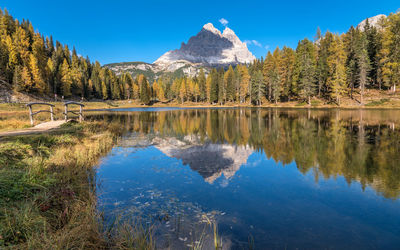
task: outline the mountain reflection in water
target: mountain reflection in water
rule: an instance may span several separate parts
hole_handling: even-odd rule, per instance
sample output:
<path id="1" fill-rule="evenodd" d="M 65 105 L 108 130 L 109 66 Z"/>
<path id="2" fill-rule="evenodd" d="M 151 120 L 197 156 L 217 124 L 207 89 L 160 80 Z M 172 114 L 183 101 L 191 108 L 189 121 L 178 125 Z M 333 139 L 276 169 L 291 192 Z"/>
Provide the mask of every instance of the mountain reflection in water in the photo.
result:
<path id="1" fill-rule="evenodd" d="M 138 194 L 136 188 L 157 187 L 160 192 L 167 190 L 181 199 L 196 205 L 190 210 L 216 210 L 227 214 L 218 219 L 222 234 L 231 239 L 226 245 L 233 248 L 242 248 L 250 235 L 254 236 L 256 248 L 343 248 L 396 248 L 400 242 L 400 207 L 398 199 L 400 195 L 400 110 L 361 110 L 249 109 L 194 109 L 159 111 L 154 110 L 150 112 L 112 112 L 93 115 L 89 118 L 115 123 L 115 128 L 121 130 L 122 137 L 112 156 L 105 158 L 98 174 L 106 194 L 100 196 L 100 200 L 106 204 L 108 200 L 125 202 L 125 208 L 133 205 L 129 197 Z M 127 189 L 111 181 L 129 180 L 131 192 L 125 196 L 115 190 Z M 136 149 L 121 155 L 121 149 Z M 106 210 L 113 210 L 113 206 L 105 206 Z M 154 209 L 146 212 L 157 214 Z M 190 166 L 190 172 L 184 166 Z"/>

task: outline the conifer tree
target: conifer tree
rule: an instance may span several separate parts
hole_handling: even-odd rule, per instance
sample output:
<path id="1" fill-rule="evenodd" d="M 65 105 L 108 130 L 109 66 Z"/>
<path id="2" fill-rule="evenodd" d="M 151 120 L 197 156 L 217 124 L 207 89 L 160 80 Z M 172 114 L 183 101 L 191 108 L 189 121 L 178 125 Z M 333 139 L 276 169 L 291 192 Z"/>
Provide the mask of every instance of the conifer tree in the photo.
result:
<path id="1" fill-rule="evenodd" d="M 294 97 L 297 90 L 296 91 L 296 86 L 293 81 L 294 68 L 295 62 L 295 53 L 292 49 L 285 46 L 282 50 L 282 57 L 280 62 L 278 62 L 279 71 L 281 84 L 282 88 L 282 96 L 288 100 L 288 102 L 293 95 Z"/>
<path id="2" fill-rule="evenodd" d="M 217 74 L 218 90 L 218 103 L 221 105 L 225 103 L 226 101 L 226 87 L 224 81 L 224 74 L 225 72 L 223 68 L 222 67 L 218 70 Z"/>
<path id="3" fill-rule="evenodd" d="M 298 86 L 299 96 L 308 102 L 310 106 L 310 100 L 313 95 L 315 95 L 316 84 L 315 79 L 315 67 L 316 63 L 315 52 L 315 48 L 312 42 L 311 43 L 308 39 L 304 39 L 298 43 L 296 50 L 296 55 L 295 70 L 294 79 Z"/>
<path id="4" fill-rule="evenodd" d="M 249 92 L 248 92 L 249 90 L 250 76 L 248 72 L 248 68 L 246 66 L 242 65 L 238 65 L 239 77 L 240 77 L 239 94 L 240 103 L 242 103 L 246 102 L 246 98 Z"/>
<path id="5" fill-rule="evenodd" d="M 73 80 L 71 75 L 70 68 L 66 59 L 65 58 L 61 66 L 60 71 L 61 76 L 62 94 L 63 96 L 67 97 L 71 96 L 71 88 L 72 82 Z"/>
<path id="6" fill-rule="evenodd" d="M 253 71 L 253 75 L 251 77 L 251 83 L 250 83 L 252 87 L 251 88 L 252 92 L 251 96 L 252 98 L 252 102 L 256 104 L 257 105 L 261 105 L 262 103 L 262 98 L 265 94 L 265 87 L 263 79 L 263 74 L 261 70 L 255 70 L 257 71 Z"/>
<path id="7" fill-rule="evenodd" d="M 214 68 L 213 68 L 210 75 L 210 103 L 214 103 L 218 102 L 219 92 L 219 75 L 216 69 Z"/>
<path id="8" fill-rule="evenodd" d="M 234 76 L 234 72 L 232 66 L 229 66 L 228 70 L 225 72 L 224 77 L 224 86 L 226 86 L 226 100 L 229 101 L 233 102 L 235 99 L 235 95 Z"/>
<path id="9" fill-rule="evenodd" d="M 139 91 L 140 101 L 144 104 L 149 104 L 150 102 L 150 88 L 146 78 L 144 75 L 140 74 L 141 75 L 138 75 L 137 79 L 139 87 Z"/>
<path id="10" fill-rule="evenodd" d="M 158 95 L 157 97 L 159 101 L 164 101 L 165 99 L 165 93 L 164 88 L 162 83 L 164 82 L 160 81 Z"/>
<path id="11" fill-rule="evenodd" d="M 200 89 L 199 84 L 196 83 L 194 87 L 194 92 L 195 102 L 199 102 L 198 101 L 200 97 L 201 93 Z"/>
<path id="12" fill-rule="evenodd" d="M 187 93 L 186 82 L 183 78 L 180 84 L 179 95 L 181 102 L 182 103 L 184 103 L 187 97 Z"/>
<path id="13" fill-rule="evenodd" d="M 333 38 L 332 43 L 329 45 L 328 50 L 327 64 L 328 70 L 328 77 L 326 81 L 327 88 L 331 98 L 336 100 L 337 104 L 340 105 L 340 100 L 344 93 L 345 89 L 346 80 L 345 63 L 346 59 L 345 52 L 343 46 L 343 42 L 341 37 L 336 34 Z"/>
<path id="14" fill-rule="evenodd" d="M 206 92 L 207 102 L 210 103 L 211 103 L 211 83 L 212 81 L 211 74 L 209 74 L 206 79 Z"/>
<path id="15" fill-rule="evenodd" d="M 153 99 L 158 99 L 159 93 L 159 86 L 157 82 L 158 81 L 154 81 L 153 86 L 152 84 L 153 92 Z"/>
<path id="16" fill-rule="evenodd" d="M 358 60 L 358 80 L 360 87 L 360 94 L 361 98 L 360 102 L 362 106 L 363 104 L 363 97 L 365 88 L 368 83 L 368 77 L 370 69 L 370 64 L 367 47 L 367 41 L 366 37 L 364 33 L 362 33 L 361 35 L 360 33 L 359 44 L 359 50 L 357 54 Z"/>
<path id="17" fill-rule="evenodd" d="M 382 75 L 383 81 L 386 86 L 391 86 L 392 91 L 396 92 L 396 86 L 400 81 L 400 38 L 399 34 L 400 26 L 400 12 L 390 14 L 384 23 L 384 29 L 382 39 L 381 59 L 382 69 Z"/>
<path id="18" fill-rule="evenodd" d="M 368 76 L 371 82 L 371 86 L 377 87 L 381 90 L 381 87 L 378 82 L 379 59 L 379 52 L 382 46 L 381 44 L 381 40 L 380 35 L 376 27 L 370 25 L 369 23 L 369 19 L 367 19 L 364 28 L 364 30 L 367 42 L 367 47 L 368 55 L 370 63 L 370 70 Z"/>
<path id="19" fill-rule="evenodd" d="M 316 79 L 318 83 L 318 96 L 321 97 L 321 95 L 329 94 L 329 88 L 327 85 L 327 80 L 330 76 L 329 73 L 328 58 L 333 55 L 331 55 L 331 53 L 330 48 L 333 42 L 333 37 L 334 37 L 332 33 L 328 31 L 329 32 L 326 32 L 325 36 L 319 39 L 319 43 L 317 55 L 316 70 L 315 75 L 316 73 Z"/>
<path id="20" fill-rule="evenodd" d="M 200 95 L 199 100 L 204 101 L 207 99 L 207 94 L 206 81 L 206 77 L 203 68 L 201 68 L 199 74 L 198 81 L 198 85 L 200 93 Z"/>
<path id="21" fill-rule="evenodd" d="M 33 54 L 30 54 L 29 66 L 32 77 L 32 85 L 30 91 L 34 90 L 41 94 L 47 93 L 47 87 L 44 81 L 40 68 L 38 60 Z"/>

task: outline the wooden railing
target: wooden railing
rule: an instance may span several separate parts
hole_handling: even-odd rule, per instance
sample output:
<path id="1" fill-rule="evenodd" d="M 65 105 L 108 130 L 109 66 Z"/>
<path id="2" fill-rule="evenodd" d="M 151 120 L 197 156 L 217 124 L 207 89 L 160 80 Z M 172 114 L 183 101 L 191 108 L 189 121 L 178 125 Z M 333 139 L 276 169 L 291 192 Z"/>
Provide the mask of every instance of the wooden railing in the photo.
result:
<path id="1" fill-rule="evenodd" d="M 49 103 L 39 102 L 32 102 L 25 105 L 29 107 L 29 113 L 31 125 L 33 126 L 34 124 L 33 116 L 39 113 L 44 112 L 49 112 L 51 115 L 51 121 L 54 121 L 54 115 L 53 108 L 55 105 Z M 41 110 L 34 112 L 33 111 L 32 106 L 35 105 L 46 105 L 50 106 L 50 111 L 45 110 Z"/>
<path id="2" fill-rule="evenodd" d="M 70 102 L 65 102 L 64 104 L 65 108 L 65 112 L 63 113 L 66 121 L 68 120 L 68 112 L 72 113 L 79 116 L 79 120 L 81 121 L 84 120 L 83 113 L 83 108 L 85 105 L 81 103 L 77 102 L 69 101 Z M 68 105 L 78 105 L 80 106 L 80 110 L 79 113 L 73 111 L 69 111 L 68 109 Z"/>

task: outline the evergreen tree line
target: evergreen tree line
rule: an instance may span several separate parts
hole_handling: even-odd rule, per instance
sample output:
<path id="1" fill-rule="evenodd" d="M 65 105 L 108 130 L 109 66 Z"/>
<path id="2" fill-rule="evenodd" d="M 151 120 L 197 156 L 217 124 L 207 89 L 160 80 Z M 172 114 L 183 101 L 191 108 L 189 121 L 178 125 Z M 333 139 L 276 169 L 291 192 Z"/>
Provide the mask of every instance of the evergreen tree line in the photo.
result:
<path id="1" fill-rule="evenodd" d="M 268 52 L 265 59 L 261 58 L 248 66 L 239 65 L 234 68 L 230 66 L 227 70 L 214 68 L 206 78 L 203 71 L 197 76 L 192 79 L 187 78 L 175 79 L 171 87 L 161 80 L 156 87 L 163 90 L 156 97 L 161 100 L 175 98 L 181 102 L 190 101 L 197 101 L 222 104 L 228 102 L 245 103 L 259 105 L 265 102 L 282 102 L 294 100 L 310 102 L 311 98 L 318 97 L 340 105 L 342 96 L 348 96 L 352 98 L 355 90 L 359 95 L 362 104 L 365 89 L 386 89 L 395 92 L 396 86 L 400 81 L 400 12 L 379 21 L 382 28 L 377 28 L 369 24 L 368 19 L 362 30 L 352 27 L 344 34 L 340 35 L 327 32 L 323 36 L 318 28 L 314 43 L 308 39 L 301 40 L 295 50 L 287 47 L 277 48 L 272 53 Z"/>
<path id="2" fill-rule="evenodd" d="M 24 20 L 20 22 L 12 17 L 7 10 L 0 10 L 0 82 L 7 83 L 16 91 L 35 94 L 42 97 L 46 96 L 51 97 L 56 94 L 60 97 L 80 97 L 88 99 L 93 98 L 104 99 L 119 99 L 130 98 L 131 88 L 133 85 L 133 80 L 131 76 L 127 74 L 122 74 L 118 76 L 109 69 L 101 67 L 99 62 L 91 63 L 89 59 L 78 55 L 74 47 L 71 52 L 67 45 L 62 45 L 59 41 L 54 42 L 52 37 L 45 37 L 38 32 L 35 32 L 32 24 L 28 21 Z"/>
<path id="3" fill-rule="evenodd" d="M 306 38 L 300 41 L 295 50 L 287 47 L 278 48 L 250 64 L 218 69 L 214 68 L 207 74 L 201 69 L 197 76 L 171 79 L 161 77 L 151 85 L 143 74 L 133 78 L 128 72 L 117 75 L 109 69 L 77 55 L 75 47 L 71 53 L 67 45 L 63 45 L 56 40 L 55 47 L 52 38 L 45 37 L 34 31 L 31 22 L 23 20 L 21 23 L 10 16 L 6 10 L 0 12 L 0 79 L 12 84 L 14 90 L 50 96 L 54 94 L 67 97 L 77 96 L 89 99 L 132 99 L 147 104 L 153 101 L 203 102 L 224 104 L 230 102 L 260 105 L 266 102 L 282 102 L 294 100 L 310 102 L 311 98 L 318 97 L 340 105 L 341 98 L 348 95 L 352 98 L 355 91 L 360 94 L 360 102 L 363 103 L 364 89 L 389 89 L 395 92 L 396 86 L 400 81 L 400 13 L 394 13 L 380 20 L 380 29 L 370 25 L 368 19 L 362 30 L 352 27 L 344 34 L 334 34 L 328 31 L 324 36 L 319 29 L 313 42 Z"/>

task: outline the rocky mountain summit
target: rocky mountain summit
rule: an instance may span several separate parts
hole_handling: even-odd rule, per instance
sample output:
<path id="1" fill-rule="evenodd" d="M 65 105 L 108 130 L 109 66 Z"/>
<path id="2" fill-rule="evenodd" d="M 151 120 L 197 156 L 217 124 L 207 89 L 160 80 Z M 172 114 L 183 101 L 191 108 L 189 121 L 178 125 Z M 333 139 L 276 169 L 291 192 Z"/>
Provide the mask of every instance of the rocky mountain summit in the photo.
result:
<path id="1" fill-rule="evenodd" d="M 254 151 L 250 147 L 240 146 L 235 146 L 227 144 L 201 143 L 200 137 L 188 135 L 182 140 L 173 137 L 167 138 L 154 138 L 152 144 L 163 153 L 169 157 L 180 159 L 184 165 L 188 165 L 192 170 L 198 172 L 203 177 L 205 181 L 211 184 L 215 182 L 219 178 L 223 176 L 225 180 L 231 179 L 242 166 L 246 164 L 249 157 Z"/>
<path id="2" fill-rule="evenodd" d="M 182 44 L 180 49 L 167 52 L 155 61 L 154 64 L 161 65 L 168 65 L 182 60 L 191 63 L 199 63 L 205 66 L 215 66 L 235 64 L 246 64 L 255 60 L 255 56 L 249 51 L 246 44 L 242 42 L 230 28 L 226 27 L 222 33 L 210 23 L 207 23 L 197 35 L 190 38 L 187 44 L 183 43 Z"/>
<path id="3" fill-rule="evenodd" d="M 367 21 L 368 20 L 370 26 L 374 27 L 378 29 L 381 29 L 380 22 L 382 18 L 386 18 L 387 16 L 383 14 L 379 14 L 379 15 L 374 16 L 364 20 L 357 25 L 357 29 L 358 28 L 362 31 L 363 31 Z"/>
<path id="4" fill-rule="evenodd" d="M 216 67 L 241 64 L 248 64 L 257 58 L 248 50 L 246 43 L 242 42 L 230 28 L 226 27 L 222 33 L 210 23 L 207 23 L 196 36 L 191 37 L 187 43 L 182 43 L 180 49 L 169 51 L 159 58 L 152 64 L 141 62 L 137 62 L 117 63 L 104 65 L 117 73 L 128 72 L 134 75 L 141 74 L 145 74 L 151 81 L 156 79 L 162 75 L 169 74 L 175 76 L 195 76 L 203 67 L 207 73 L 209 67 Z"/>

